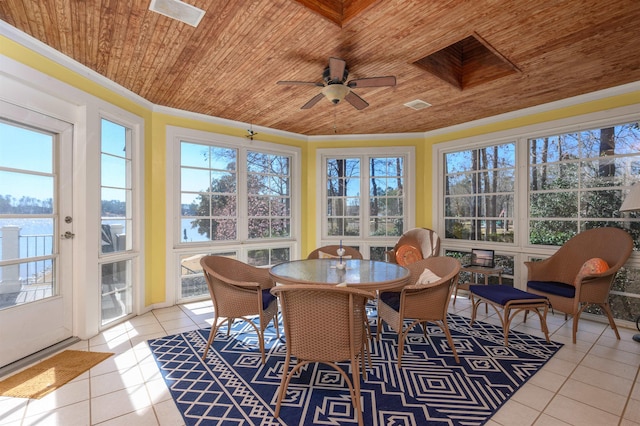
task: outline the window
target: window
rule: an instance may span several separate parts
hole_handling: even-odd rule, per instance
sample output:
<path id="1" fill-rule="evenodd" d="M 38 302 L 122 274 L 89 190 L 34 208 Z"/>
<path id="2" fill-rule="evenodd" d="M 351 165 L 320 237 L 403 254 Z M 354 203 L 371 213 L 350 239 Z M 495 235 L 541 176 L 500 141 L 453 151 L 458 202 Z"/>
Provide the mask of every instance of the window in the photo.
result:
<path id="1" fill-rule="evenodd" d="M 478 148 L 444 154 L 444 217 L 446 238 L 479 241 L 493 241 L 514 243 L 514 225 L 515 159 L 515 142 L 485 146 Z"/>
<path id="2" fill-rule="evenodd" d="M 183 243 L 206 241 L 232 241 L 237 239 L 238 233 L 237 227 L 238 221 L 238 195 L 237 150 L 182 141 L 180 145 L 181 171 L 180 175 L 181 195 L 181 224 Z"/>
<path id="3" fill-rule="evenodd" d="M 319 179 L 322 183 L 324 191 L 321 224 L 321 245 L 335 244 L 342 240 L 344 244 L 358 248 L 366 258 L 384 260 L 384 252 L 394 245 L 398 238 L 406 229 L 407 224 L 413 223 L 413 217 L 409 214 L 413 199 L 408 178 L 413 167 L 412 157 L 413 149 L 404 147 L 398 149 L 392 154 L 383 150 L 345 150 L 343 155 L 335 155 L 335 151 L 319 150 L 322 174 Z"/>
<path id="4" fill-rule="evenodd" d="M 101 279 L 101 305 L 102 325 L 131 314 L 133 306 L 132 254 L 133 238 L 133 205 L 131 128 L 102 118 L 101 123 Z"/>
<path id="5" fill-rule="evenodd" d="M 175 197 L 169 197 L 170 211 L 174 211 L 176 219 L 173 223 L 173 260 L 179 284 L 175 294 L 178 300 L 208 296 L 208 291 L 199 262 L 201 257 L 210 254 L 229 256 L 256 266 L 266 266 L 292 259 L 297 249 L 299 234 L 299 207 L 295 206 L 295 195 L 300 190 L 294 179 L 299 176 L 299 149 L 210 133 L 168 126 L 168 151 L 175 160 L 168 171 L 169 178 L 174 182 Z"/>
<path id="6" fill-rule="evenodd" d="M 561 245 L 582 230 L 604 226 L 624 227 L 633 234 L 637 243 L 640 236 L 640 223 L 631 220 L 630 215 L 621 216 L 618 210 L 623 201 L 628 187 L 640 177 L 635 169 L 640 162 L 640 130 L 636 122 L 613 126 L 538 138 L 528 139 L 529 165 L 529 240 L 531 244 Z"/>
<path id="7" fill-rule="evenodd" d="M 486 141 L 464 140 L 433 146 L 439 162 L 438 232 L 445 237 L 441 244 L 445 252 L 463 259 L 478 242 L 495 250 L 499 264 L 505 268 L 505 279 L 520 288 L 524 288 L 527 272 L 523 262 L 547 257 L 571 237 L 584 230 L 596 227 L 611 226 L 628 230 L 635 242 L 634 252 L 626 266 L 617 274 L 610 299 L 615 318 L 634 321 L 640 308 L 640 213 L 620 213 L 618 209 L 632 184 L 640 180 L 640 129 L 638 113 L 624 115 L 631 119 L 602 118 L 600 112 L 595 125 L 583 117 L 556 122 L 557 131 L 536 126 L 517 129 L 518 137 L 511 142 L 497 143 L 487 135 Z M 504 141 L 515 131 L 507 131 L 500 135 Z M 589 308 L 588 313 L 599 314 L 597 309 Z"/>
<path id="8" fill-rule="evenodd" d="M 290 156 L 278 155 L 248 150 L 247 157 L 248 231 L 248 239 L 291 237 L 291 205 L 290 188 L 291 184 L 290 167 Z"/>
<path id="9" fill-rule="evenodd" d="M 210 241 L 236 241 L 287 238 L 291 237 L 291 193 L 290 156 L 250 150 L 241 150 L 217 146 L 213 146 L 181 141 L 181 223 L 183 243 Z M 240 189 L 239 185 L 238 158 L 246 165 L 242 179 L 247 185 Z M 242 229 L 239 228 L 241 206 L 246 206 L 247 215 Z"/>

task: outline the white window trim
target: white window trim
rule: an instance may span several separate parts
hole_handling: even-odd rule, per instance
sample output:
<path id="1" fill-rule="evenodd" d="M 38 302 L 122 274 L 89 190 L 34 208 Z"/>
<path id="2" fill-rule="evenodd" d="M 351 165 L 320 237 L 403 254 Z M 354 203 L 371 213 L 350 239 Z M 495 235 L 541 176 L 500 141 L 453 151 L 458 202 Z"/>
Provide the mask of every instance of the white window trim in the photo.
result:
<path id="1" fill-rule="evenodd" d="M 144 187 L 143 181 L 144 171 L 143 153 L 144 141 L 143 135 L 144 123 L 141 118 L 113 107 L 107 108 L 102 107 L 99 111 L 99 130 L 98 134 L 102 134 L 102 118 L 124 127 L 130 131 L 128 145 L 131 151 L 130 155 L 131 167 L 131 228 L 126 231 L 131 234 L 132 242 L 131 249 L 107 254 L 103 254 L 101 248 L 101 237 L 98 238 L 98 244 L 95 249 L 98 254 L 99 265 L 130 260 L 131 264 L 132 296 L 133 300 L 131 313 L 125 317 L 105 324 L 101 329 L 108 328 L 126 318 L 139 314 L 144 308 L 144 281 L 141 274 L 144 267 L 143 242 L 144 205 L 143 201 Z M 101 140 L 98 147 L 98 166 L 97 187 L 101 189 Z M 101 198 L 100 191 L 98 191 L 98 233 L 101 228 Z M 98 269 L 98 277 L 102 276 L 101 269 Z"/>
<path id="2" fill-rule="evenodd" d="M 299 257 L 301 232 L 301 148 L 294 147 L 227 135 L 168 125 L 166 129 L 166 179 L 167 185 L 166 208 L 166 288 L 166 304 L 172 305 L 181 300 L 178 294 L 180 287 L 180 271 L 177 266 L 181 255 L 192 253 L 212 252 L 230 250 L 236 251 L 240 259 L 246 261 L 248 251 L 265 247 L 265 240 L 252 242 L 248 240 L 229 242 L 206 241 L 187 244 L 181 243 L 180 208 L 180 143 L 184 141 L 237 149 L 253 149 L 278 155 L 291 156 L 291 238 L 267 239 L 268 243 L 290 248 L 292 259 Z M 246 200 L 238 198 L 238 237 L 243 238 L 247 223 Z M 245 183 L 246 165 L 238 161 L 237 168 L 239 189 Z"/>
<path id="3" fill-rule="evenodd" d="M 405 193 L 404 214 L 404 231 L 415 227 L 415 208 L 416 204 L 415 193 L 415 146 L 392 146 L 375 148 L 346 148 L 340 149 L 330 148 L 318 149 L 316 153 L 316 180 L 320 186 L 320 206 L 317 210 L 316 217 L 316 241 L 318 246 L 338 243 L 339 238 L 326 235 L 327 189 L 327 178 L 324 167 L 327 158 L 352 156 L 357 157 L 368 156 L 366 157 L 405 156 L 405 176 L 404 189 Z M 370 237 L 363 235 L 356 238 L 343 238 L 343 244 L 350 244 L 358 245 L 365 258 L 368 258 L 369 247 L 386 245 L 393 246 L 399 237 Z M 368 194 L 368 179 L 361 178 L 361 194 Z M 365 218 L 369 215 L 366 211 L 368 204 L 361 208 L 360 222 L 364 228 Z M 368 167 L 366 172 L 368 177 Z"/>
<path id="4" fill-rule="evenodd" d="M 501 253 L 514 257 L 514 286 L 521 289 L 525 287 L 526 271 L 523 262 L 533 255 L 547 257 L 557 250 L 557 247 L 536 246 L 528 244 L 528 197 L 517 194 L 528 194 L 528 160 L 526 147 L 529 139 L 580 131 L 640 120 L 638 104 L 624 107 L 531 125 L 437 144 L 432 147 L 432 165 L 435 175 L 432 190 L 435 195 L 433 199 L 432 212 L 435 219 L 435 229 L 441 237 L 441 249 L 461 250 L 468 251 L 478 245 L 478 241 L 458 241 L 445 238 L 445 226 L 443 213 L 444 185 L 444 154 L 465 149 L 470 149 L 508 142 L 516 142 L 516 194 L 514 220 L 517 224 L 515 231 L 513 244 L 486 242 L 481 242 L 483 246 L 496 250 L 496 254 Z M 633 252 L 628 264 L 640 268 L 640 254 Z"/>

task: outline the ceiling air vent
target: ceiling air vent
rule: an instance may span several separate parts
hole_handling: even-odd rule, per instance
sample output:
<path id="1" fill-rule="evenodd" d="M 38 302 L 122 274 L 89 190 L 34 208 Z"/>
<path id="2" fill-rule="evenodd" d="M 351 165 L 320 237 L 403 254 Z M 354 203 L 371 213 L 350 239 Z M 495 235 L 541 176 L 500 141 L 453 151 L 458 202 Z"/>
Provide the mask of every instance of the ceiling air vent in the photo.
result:
<path id="1" fill-rule="evenodd" d="M 433 106 L 432 105 L 424 101 L 418 99 L 404 104 L 404 106 L 408 107 L 415 110 L 420 110 L 426 108 Z"/>
<path id="2" fill-rule="evenodd" d="M 467 37 L 426 56 L 418 60 L 414 64 L 458 89 L 463 90 L 479 85 L 516 73 L 521 72 L 518 68 L 475 32 Z"/>
<path id="3" fill-rule="evenodd" d="M 197 27 L 205 13 L 205 11 L 178 0 L 152 0 L 150 5 L 149 10 L 177 20 L 192 26 Z"/>

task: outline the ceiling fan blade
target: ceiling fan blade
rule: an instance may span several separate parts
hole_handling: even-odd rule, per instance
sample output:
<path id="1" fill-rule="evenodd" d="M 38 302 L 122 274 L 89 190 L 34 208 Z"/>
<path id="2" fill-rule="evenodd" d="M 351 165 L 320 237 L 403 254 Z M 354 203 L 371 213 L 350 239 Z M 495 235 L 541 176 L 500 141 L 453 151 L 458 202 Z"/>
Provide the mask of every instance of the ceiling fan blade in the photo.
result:
<path id="1" fill-rule="evenodd" d="M 391 86 L 396 86 L 396 80 L 395 76 L 385 76 L 383 77 L 375 77 L 356 79 L 349 81 L 347 85 L 351 88 L 378 87 Z"/>
<path id="2" fill-rule="evenodd" d="M 344 99 L 357 109 L 361 110 L 365 108 L 370 105 L 366 102 L 366 101 L 352 91 L 350 91 L 345 97 Z"/>
<path id="3" fill-rule="evenodd" d="M 329 60 L 329 68 L 330 80 L 334 82 L 342 82 L 345 78 L 344 74 L 346 66 L 346 62 L 342 59 L 330 57 Z"/>
<path id="4" fill-rule="evenodd" d="M 319 93 L 319 94 L 310 99 L 310 100 L 301 107 L 301 109 L 309 109 L 312 107 L 323 98 L 324 98 L 324 94 L 323 93 Z"/>
<path id="5" fill-rule="evenodd" d="M 282 85 L 310 85 L 314 86 L 323 87 L 324 85 L 323 83 L 319 82 L 315 82 L 295 81 L 278 81 L 277 84 Z"/>

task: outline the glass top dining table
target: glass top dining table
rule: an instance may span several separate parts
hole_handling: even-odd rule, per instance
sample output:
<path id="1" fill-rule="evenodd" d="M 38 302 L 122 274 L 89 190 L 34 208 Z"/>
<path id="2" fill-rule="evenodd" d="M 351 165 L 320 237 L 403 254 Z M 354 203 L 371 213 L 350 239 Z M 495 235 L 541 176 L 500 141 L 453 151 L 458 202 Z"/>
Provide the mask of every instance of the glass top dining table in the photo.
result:
<path id="1" fill-rule="evenodd" d="M 396 264 L 381 261 L 349 259 L 343 260 L 345 269 L 338 268 L 339 259 L 306 259 L 281 263 L 270 268 L 271 279 L 280 284 L 344 284 L 351 287 L 372 291 L 377 290 L 387 290 L 404 286 L 409 280 L 410 274 L 408 269 Z"/>

